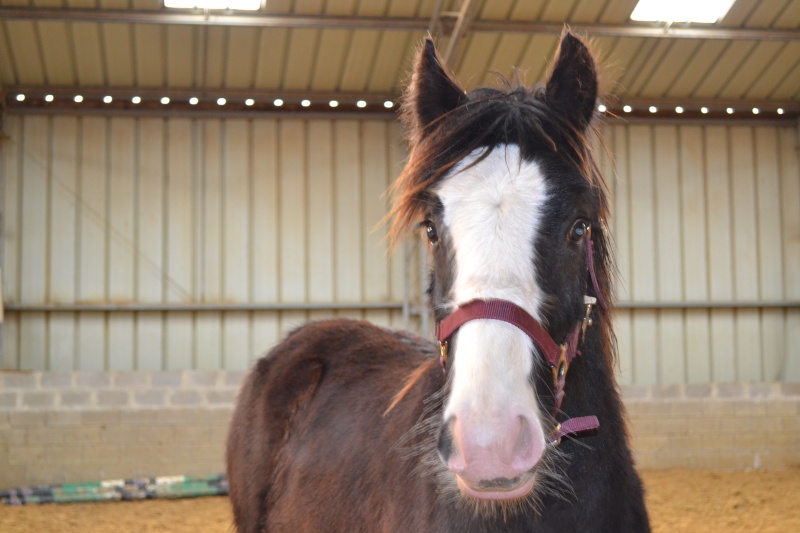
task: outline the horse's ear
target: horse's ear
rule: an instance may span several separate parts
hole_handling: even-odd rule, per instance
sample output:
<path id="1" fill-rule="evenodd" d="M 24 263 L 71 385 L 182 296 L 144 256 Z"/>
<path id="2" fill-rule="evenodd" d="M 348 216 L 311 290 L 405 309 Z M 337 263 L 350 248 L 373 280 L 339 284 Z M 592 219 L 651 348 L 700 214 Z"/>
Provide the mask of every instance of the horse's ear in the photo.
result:
<path id="1" fill-rule="evenodd" d="M 554 107 L 574 121 L 578 122 L 583 129 L 587 126 L 593 117 L 598 93 L 598 82 L 595 62 L 590 51 L 584 43 L 570 32 L 566 30 L 562 35 L 559 50 L 556 55 L 553 71 L 546 85 L 546 99 Z"/>
<path id="2" fill-rule="evenodd" d="M 423 129 L 446 113 L 454 109 L 460 105 L 465 97 L 464 91 L 448 73 L 436 52 L 433 42 L 430 38 L 426 38 L 423 46 L 417 56 L 407 99 L 407 104 L 417 129 Z"/>

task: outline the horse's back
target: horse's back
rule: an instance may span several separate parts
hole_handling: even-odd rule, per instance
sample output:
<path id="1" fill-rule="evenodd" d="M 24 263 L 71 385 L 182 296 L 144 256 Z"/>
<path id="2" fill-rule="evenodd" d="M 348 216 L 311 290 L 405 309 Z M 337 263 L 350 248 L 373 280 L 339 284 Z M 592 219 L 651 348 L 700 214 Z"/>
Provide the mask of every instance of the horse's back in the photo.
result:
<path id="1" fill-rule="evenodd" d="M 312 530 L 315 524 L 297 524 L 303 509 L 312 506 L 330 508 L 318 499 L 338 500 L 344 491 L 355 496 L 367 481 L 362 473 L 375 470 L 374 465 L 359 464 L 370 459 L 361 450 L 370 446 L 394 446 L 402 437 L 409 424 L 387 424 L 386 411 L 413 371 L 433 361 L 435 349 L 431 343 L 413 335 L 378 327 L 365 322 L 346 320 L 331 320 L 312 323 L 298 329 L 258 361 L 242 386 L 232 420 L 227 449 L 227 466 L 235 521 L 239 532 L 263 531 L 282 522 L 296 530 Z M 421 404 L 418 400 L 410 410 L 407 405 L 387 416 L 418 417 Z"/>

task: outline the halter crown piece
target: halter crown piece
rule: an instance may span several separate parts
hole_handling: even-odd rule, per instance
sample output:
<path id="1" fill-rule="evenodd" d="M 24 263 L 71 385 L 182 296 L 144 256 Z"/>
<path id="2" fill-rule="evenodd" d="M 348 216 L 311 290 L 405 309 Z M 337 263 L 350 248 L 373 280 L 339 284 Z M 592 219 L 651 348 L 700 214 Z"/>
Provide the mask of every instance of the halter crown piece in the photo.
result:
<path id="1" fill-rule="evenodd" d="M 589 226 L 586 250 L 587 268 L 596 297 L 584 296 L 585 313 L 567 335 L 563 343 L 557 344 L 540 323 L 521 307 L 509 301 L 499 299 L 473 300 L 460 306 L 436 326 L 436 336 L 440 344 L 440 365 L 445 373 L 450 339 L 463 324 L 472 320 L 485 319 L 499 320 L 513 325 L 529 336 L 538 347 L 553 373 L 555 408 L 552 416 L 556 427 L 550 435 L 550 443 L 557 446 L 564 435 L 573 435 L 599 428 L 599 422 L 596 416 L 578 417 L 559 422 L 557 418 L 565 393 L 564 388 L 567 371 L 574 358 L 581 353 L 577 347 L 584 342 L 587 328 L 592 325 L 591 311 L 594 305 L 599 304 L 602 309 L 606 309 L 595 273 L 593 255 L 593 242 L 591 238 L 591 226 Z"/>

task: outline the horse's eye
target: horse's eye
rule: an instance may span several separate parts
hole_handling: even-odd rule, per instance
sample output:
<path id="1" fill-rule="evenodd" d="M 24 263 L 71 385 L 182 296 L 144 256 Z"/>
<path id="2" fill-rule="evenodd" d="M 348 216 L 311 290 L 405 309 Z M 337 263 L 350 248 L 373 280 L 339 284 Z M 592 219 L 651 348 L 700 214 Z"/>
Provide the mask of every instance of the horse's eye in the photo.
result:
<path id="1" fill-rule="evenodd" d="M 581 240 L 585 236 L 587 232 L 587 227 L 586 222 L 582 220 L 577 220 L 573 226 L 570 232 L 570 237 L 573 241 L 577 242 Z"/>
<path id="2" fill-rule="evenodd" d="M 438 235 L 435 226 L 430 222 L 426 222 L 426 233 L 428 238 L 431 245 L 436 245 L 438 242 Z"/>

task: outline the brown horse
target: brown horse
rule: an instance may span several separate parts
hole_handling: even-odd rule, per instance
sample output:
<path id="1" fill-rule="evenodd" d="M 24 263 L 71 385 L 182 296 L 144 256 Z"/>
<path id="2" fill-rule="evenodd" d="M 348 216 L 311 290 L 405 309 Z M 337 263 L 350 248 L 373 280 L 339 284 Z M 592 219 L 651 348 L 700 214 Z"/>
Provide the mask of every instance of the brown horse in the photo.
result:
<path id="1" fill-rule="evenodd" d="M 604 226 L 607 213 L 606 191 L 587 140 L 595 108 L 598 85 L 593 58 L 581 40 L 565 32 L 550 78 L 544 86 L 488 88 L 465 92 L 444 69 L 430 40 L 420 50 L 403 110 L 411 156 L 394 186 L 393 238 L 419 224 L 428 239 L 432 267 L 429 296 L 437 324 L 438 345 L 412 335 L 356 321 L 336 320 L 312 323 L 296 330 L 257 363 L 243 386 L 232 421 L 227 450 L 228 475 L 236 526 L 240 532 L 321 531 L 471 532 L 476 531 L 649 531 L 641 481 L 634 469 L 613 370 L 613 335 L 610 314 L 612 264 Z"/>

